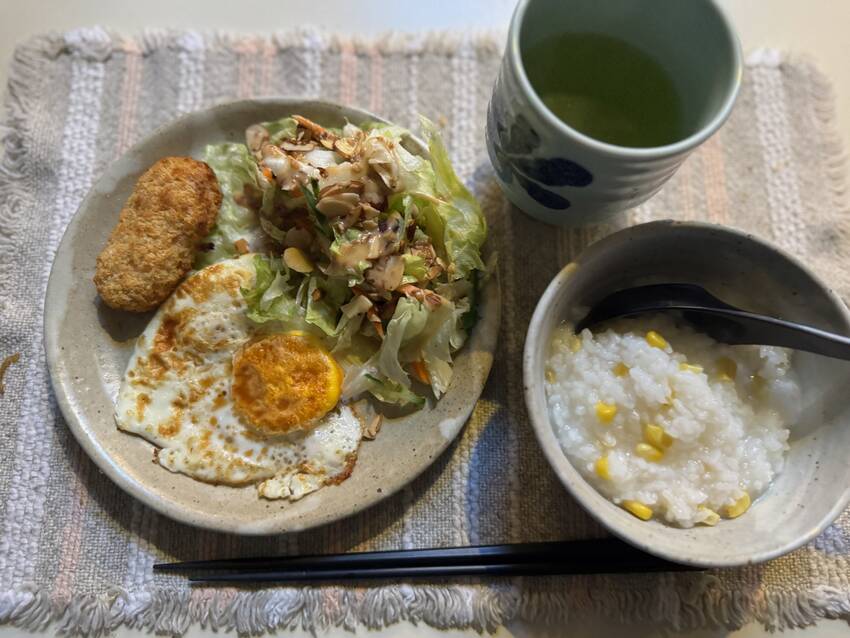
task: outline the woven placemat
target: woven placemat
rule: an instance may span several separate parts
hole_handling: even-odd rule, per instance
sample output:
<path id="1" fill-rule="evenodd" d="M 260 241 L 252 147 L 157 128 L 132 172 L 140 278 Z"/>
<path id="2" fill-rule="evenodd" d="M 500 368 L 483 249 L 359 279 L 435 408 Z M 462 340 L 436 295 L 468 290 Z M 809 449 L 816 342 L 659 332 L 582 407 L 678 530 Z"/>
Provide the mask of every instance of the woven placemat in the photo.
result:
<path id="1" fill-rule="evenodd" d="M 623 225 L 656 218 L 708 220 L 743 228 L 778 243 L 808 263 L 846 297 L 850 291 L 848 216 L 843 200 L 843 169 L 828 84 L 812 67 L 766 51 L 751 56 L 737 109 L 723 130 L 692 155 L 665 189 L 647 204 L 607 226 L 571 231 L 548 228 L 509 208 L 494 183 L 483 140 L 485 108 L 500 59 L 502 37 L 487 35 L 394 35 L 367 41 L 296 30 L 270 38 L 160 31 L 129 38 L 94 29 L 36 38 L 18 49 L 11 69 L 5 120 L 5 153 L 0 171 L 0 356 L 20 351 L 22 359 L 8 370 L 6 393 L 0 399 L 0 619 L 33 629 L 55 621 L 60 628 L 91 635 L 125 623 L 177 634 L 194 622 L 253 633 L 277 627 L 380 626 L 405 618 L 444 627 L 492 628 L 515 618 L 557 620 L 589 614 L 626 622 L 663 621 L 677 628 L 742 624 L 754 619 L 770 627 L 802 626 L 824 617 L 850 617 L 850 517 L 846 513 L 816 541 L 789 556 L 763 565 L 707 574 L 606 576 L 323 588 L 189 589 L 181 578 L 151 574 L 154 561 L 283 552 L 315 552 L 591 537 L 605 534 L 560 486 L 536 445 L 523 404 L 520 361 L 525 329 L 537 298 L 554 273 L 587 244 Z M 64 227 L 92 183 L 107 164 L 153 128 L 179 114 L 229 99 L 272 94 L 319 97 L 362 106 L 410 127 L 420 112 L 442 124 L 455 166 L 483 202 L 501 261 L 503 319 L 498 352 L 486 390 L 461 438 L 430 470 L 397 496 L 353 518 L 306 533 L 257 539 L 202 532 L 165 519 L 128 497 L 102 475 L 74 441 L 51 396 L 43 349 L 42 308 L 49 268 Z"/>

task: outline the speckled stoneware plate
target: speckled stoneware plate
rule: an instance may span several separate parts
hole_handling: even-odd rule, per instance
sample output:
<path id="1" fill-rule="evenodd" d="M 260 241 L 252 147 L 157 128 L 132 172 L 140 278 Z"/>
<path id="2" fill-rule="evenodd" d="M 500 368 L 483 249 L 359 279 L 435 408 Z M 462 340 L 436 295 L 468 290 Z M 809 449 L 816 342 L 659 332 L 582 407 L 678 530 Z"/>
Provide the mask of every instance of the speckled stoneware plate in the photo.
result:
<path id="1" fill-rule="evenodd" d="M 328 486 L 294 503 L 259 499 L 255 487 L 235 488 L 208 485 L 169 471 L 152 462 L 153 446 L 147 440 L 117 430 L 113 418 L 113 402 L 135 341 L 151 316 L 113 311 L 100 302 L 92 281 L 96 258 L 118 218 L 119 212 L 142 172 L 162 156 L 187 155 L 202 158 L 205 144 L 226 141 L 243 141 L 246 126 L 296 113 L 330 126 L 341 126 L 346 118 L 354 123 L 382 119 L 365 111 L 319 102 L 279 99 L 231 102 L 188 115 L 156 131 L 108 168 L 85 199 L 63 237 L 50 276 L 45 307 L 45 338 L 48 363 L 58 403 L 76 439 L 102 470 L 124 490 L 165 515 L 194 526 L 242 534 L 267 534 L 306 529 L 348 516 L 386 498 L 415 478 L 439 456 L 462 429 L 482 390 L 490 369 L 499 326 L 499 286 L 495 277 L 490 278 L 481 297 L 481 318 L 464 348 L 456 355 L 454 381 L 440 402 L 404 418 L 388 419 L 376 440 L 362 443 L 358 460 L 351 477 L 339 486 Z M 408 145 L 413 152 L 427 153 L 421 141 L 411 138 Z"/>
<path id="2" fill-rule="evenodd" d="M 699 283 L 733 305 L 850 335 L 850 314 L 842 301 L 802 264 L 783 251 L 741 231 L 714 225 L 665 221 L 639 225 L 618 232 L 592 245 L 555 277 L 542 296 L 529 325 L 524 354 L 525 399 L 534 429 L 545 455 L 565 487 L 596 518 L 612 532 L 648 552 L 676 562 L 708 567 L 728 567 L 764 561 L 792 551 L 821 533 L 850 503 L 850 464 L 846 461 L 850 442 L 850 399 L 846 396 L 850 372 L 847 362 L 796 351 L 792 359 L 802 390 L 802 418 L 791 430 L 785 468 L 745 514 L 712 527 L 677 528 L 655 520 L 641 521 L 607 499 L 583 478 L 561 449 L 550 422 L 544 380 L 545 363 L 554 328 L 565 320 L 575 322 L 598 300 L 616 290 L 635 285 L 665 282 Z"/>

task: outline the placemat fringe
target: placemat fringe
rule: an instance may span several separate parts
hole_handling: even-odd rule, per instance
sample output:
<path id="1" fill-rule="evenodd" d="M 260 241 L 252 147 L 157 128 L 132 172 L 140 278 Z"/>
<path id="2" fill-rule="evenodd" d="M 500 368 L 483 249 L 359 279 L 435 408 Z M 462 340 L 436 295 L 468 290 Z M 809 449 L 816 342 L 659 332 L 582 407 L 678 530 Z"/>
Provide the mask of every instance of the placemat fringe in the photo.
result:
<path id="1" fill-rule="evenodd" d="M 0 622 L 38 631 L 52 624 L 62 634 L 100 636 L 124 625 L 177 636 L 193 625 L 252 634 L 285 628 L 384 627 L 404 619 L 447 628 L 493 629 L 514 619 L 561 624 L 597 617 L 623 623 L 653 622 L 678 630 L 759 623 L 770 629 L 804 627 L 824 618 L 850 619 L 850 590 L 844 577 L 847 547 L 843 540 L 802 550 L 798 557 L 721 575 L 591 577 L 528 579 L 343 588 L 192 589 L 172 580 L 151 581 L 149 565 L 159 558 L 209 557 L 241 542 L 194 530 L 185 546 L 168 542 L 181 528 L 144 510 L 145 526 L 125 513 L 118 489 L 92 478 L 79 483 L 99 496 L 80 508 L 74 523 L 62 518 L 65 504 L 75 502 L 70 491 L 52 505 L 53 524 L 38 529 L 48 550 L 67 534 L 80 534 L 80 545 L 61 562 L 33 554 L 33 563 L 8 566 L 0 594 Z M 470 97 L 475 116 L 447 128 L 449 147 L 471 138 L 476 145 L 478 195 L 493 186 L 480 138 L 486 102 L 504 41 L 502 33 L 386 34 L 377 38 L 351 38 L 306 28 L 264 36 L 149 30 L 134 38 L 93 27 L 37 38 L 18 48 L 10 72 L 0 166 L 0 304 L 38 303 L 9 279 L 45 266 L 37 261 L 43 238 L 29 229 L 40 214 L 38 194 L 55 187 L 58 153 L 40 140 L 66 115 L 67 69 L 81 59 L 105 63 L 95 99 L 105 109 L 97 161 L 108 162 L 114 152 L 121 87 L 141 82 L 147 101 L 154 94 L 178 110 L 180 52 L 201 52 L 187 68 L 216 69 L 215 82 L 186 101 L 192 107 L 263 91 L 305 90 L 280 71 L 303 65 L 303 49 L 320 51 L 322 79 L 314 93 L 337 100 L 344 82 L 358 87 L 360 99 L 373 94 L 373 74 L 383 82 L 381 109 L 403 115 L 421 110 L 454 121 L 469 105 L 452 108 L 454 94 Z M 513 528 L 499 518 L 525 517 L 528 538 L 588 534 L 589 522 L 545 471 L 538 471 L 520 403 L 500 398 L 518 378 L 496 368 L 484 399 L 488 406 L 467 428 L 466 461 L 480 464 L 468 472 L 474 486 L 447 460 L 446 481 L 419 482 L 404 501 L 388 501 L 387 507 L 409 510 L 408 519 L 352 520 L 295 539 L 292 544 L 352 547 L 376 533 L 375 545 L 457 543 L 453 536 L 434 540 L 425 532 L 449 527 L 444 510 L 467 512 L 467 532 L 487 541 L 507 536 Z M 850 291 L 850 272 L 844 266 L 850 241 L 845 165 L 829 82 L 816 70 L 770 49 L 748 57 L 750 75 L 783 69 L 781 96 L 806 98 L 788 103 L 798 146 L 791 158 L 800 163 L 801 210 L 788 210 L 807 230 L 800 243 L 807 259 L 841 292 Z M 646 219 L 662 213 L 741 226 L 766 235 L 772 230 L 761 184 L 771 167 L 753 130 L 755 93 L 744 91 L 736 112 L 721 133 L 697 153 L 651 204 Z M 516 216 L 510 246 L 527 264 L 528 274 L 506 268 L 505 287 L 512 286 L 514 325 L 523 327 L 539 289 L 588 233 L 580 231 L 554 233 Z M 491 513 L 507 504 L 479 478 L 486 475 L 497 486 L 511 478 L 498 472 L 504 463 L 524 461 L 536 493 L 524 495 L 524 509 L 498 517 Z M 141 134 L 152 128 L 167 111 L 135 97 L 128 117 Z M 50 461 L 56 483 L 51 489 L 66 489 L 77 469 L 57 451 Z M 461 49 L 477 51 L 473 77 L 452 78 L 452 61 Z M 38 333 L 26 332 L 28 314 L 0 311 L 0 317 L 14 317 L 18 328 L 0 334 L 3 343 Z M 408 82 L 396 82 L 405 72 L 421 81 L 422 91 L 408 101 Z M 372 531 L 348 539 L 343 527 L 357 525 Z M 848 523 L 838 521 L 832 537 L 844 540 Z M 520 347 L 508 337 L 501 362 Z M 496 222 L 493 237 L 498 243 L 507 231 Z M 30 253 L 15 254 L 17 244 L 28 244 Z M 514 452 L 503 458 L 494 452 L 508 447 Z M 394 55 L 397 69 L 379 55 Z M 278 82 L 259 82 L 264 73 Z M 267 551 L 281 551 L 277 541 Z M 351 52 L 364 58 L 352 63 Z"/>
<path id="2" fill-rule="evenodd" d="M 181 635 L 195 622 L 206 628 L 255 635 L 277 630 L 299 628 L 310 632 L 335 627 L 352 630 L 359 625 L 378 630 L 402 621 L 423 622 L 440 630 L 471 628 L 490 632 L 515 620 L 553 625 L 599 618 L 622 624 L 651 623 L 678 631 L 700 628 L 737 628 L 754 621 L 773 631 L 808 627 L 823 619 L 847 618 L 850 613 L 850 596 L 838 589 L 825 587 L 815 591 L 796 593 L 723 592 L 711 587 L 689 601 L 687 593 L 671 585 L 650 591 L 638 589 L 610 593 L 600 586 L 591 599 L 565 592 L 539 591 L 517 595 L 511 587 L 497 593 L 467 586 L 464 590 L 422 586 L 398 585 L 366 590 L 343 590 L 338 605 L 326 605 L 326 596 L 314 589 L 288 589 L 233 593 L 219 592 L 196 601 L 191 594 L 181 591 L 131 592 L 115 587 L 104 595 L 78 594 L 63 603 L 52 600 L 46 591 L 29 589 L 0 595 L 0 621 L 31 631 L 43 630 L 53 623 L 60 634 L 101 637 L 123 625 L 158 633 Z"/>

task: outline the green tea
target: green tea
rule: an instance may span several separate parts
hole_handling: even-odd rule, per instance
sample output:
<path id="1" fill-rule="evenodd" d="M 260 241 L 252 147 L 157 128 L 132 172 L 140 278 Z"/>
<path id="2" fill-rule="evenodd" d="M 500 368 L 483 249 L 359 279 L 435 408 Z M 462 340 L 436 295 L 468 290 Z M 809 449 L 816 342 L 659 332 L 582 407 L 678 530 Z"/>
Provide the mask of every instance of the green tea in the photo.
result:
<path id="1" fill-rule="evenodd" d="M 548 37 L 522 51 L 524 65 L 532 86 L 549 109 L 566 124 L 595 139 L 620 146 L 633 147 L 652 147 L 673 143 L 686 137 L 682 104 L 672 79 L 661 65 L 639 49 L 619 39 L 591 33 L 565 33 Z"/>

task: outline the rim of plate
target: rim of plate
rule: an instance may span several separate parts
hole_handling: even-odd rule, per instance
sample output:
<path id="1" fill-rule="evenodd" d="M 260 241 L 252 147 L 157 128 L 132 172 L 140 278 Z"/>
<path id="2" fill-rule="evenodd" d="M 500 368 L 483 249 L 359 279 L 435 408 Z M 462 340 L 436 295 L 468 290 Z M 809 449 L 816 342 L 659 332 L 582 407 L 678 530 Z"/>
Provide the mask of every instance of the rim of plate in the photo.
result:
<path id="1" fill-rule="evenodd" d="M 101 181 L 114 176 L 111 168 L 107 168 L 94 182 L 67 225 L 53 258 L 45 294 L 43 324 L 45 354 L 52 388 L 63 416 L 74 437 L 94 463 L 124 492 L 171 519 L 197 528 L 249 536 L 260 536 L 303 531 L 341 520 L 358 513 L 392 496 L 413 481 L 436 462 L 457 437 L 470 417 L 489 377 L 501 319 L 500 305 L 501 295 L 497 269 L 489 276 L 481 294 L 484 320 L 480 320 L 457 355 L 461 356 L 474 342 L 481 352 L 491 355 L 480 371 L 481 382 L 475 389 L 475 393 L 452 418 L 433 425 L 443 438 L 435 454 L 394 484 L 382 486 L 380 493 L 372 490 L 371 497 L 349 505 L 330 515 L 319 515 L 309 522 L 282 523 L 279 511 L 270 513 L 268 517 L 257 523 L 247 525 L 238 521 L 192 511 L 151 491 L 147 485 L 130 476 L 84 427 L 71 401 L 71 393 L 59 369 L 62 357 L 58 333 L 50 328 L 50 317 L 61 294 L 57 289 L 57 273 L 61 266 L 62 256 L 81 218 L 80 214 L 98 197 L 97 186 Z M 188 122 L 250 105 L 255 105 L 283 112 L 318 109 L 338 110 L 345 119 L 357 121 L 375 121 L 388 124 L 393 123 L 367 110 L 328 101 L 294 98 L 281 96 L 228 101 L 182 115 L 158 126 L 114 161 L 114 166 L 162 136 L 173 133 Z M 417 147 L 416 154 L 428 157 L 427 145 L 410 131 L 409 139 Z M 492 250 L 492 238 L 483 246 L 483 253 L 487 256 Z M 316 497 L 321 494 L 321 489 L 303 498 Z M 253 484 L 239 489 L 255 489 Z M 113 416 L 109 414 L 108 418 L 114 426 Z"/>

